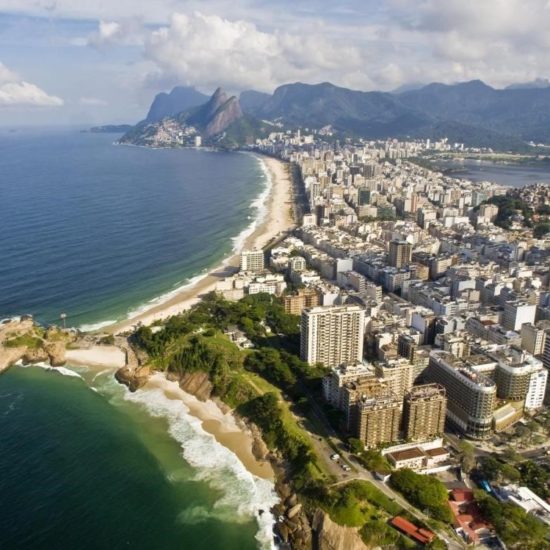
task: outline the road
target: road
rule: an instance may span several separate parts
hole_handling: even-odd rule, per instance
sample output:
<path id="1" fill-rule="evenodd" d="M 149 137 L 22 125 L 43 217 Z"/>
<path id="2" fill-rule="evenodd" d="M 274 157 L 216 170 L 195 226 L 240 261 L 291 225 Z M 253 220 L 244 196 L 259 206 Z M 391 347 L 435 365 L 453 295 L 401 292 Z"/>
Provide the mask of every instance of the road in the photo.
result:
<path id="1" fill-rule="evenodd" d="M 326 418 L 323 411 L 308 388 L 303 383 L 301 389 L 308 398 L 308 402 L 315 420 L 323 429 L 325 433 L 321 435 L 312 434 L 311 430 L 307 428 L 307 424 L 310 420 L 299 414 L 293 413 L 298 422 L 305 428 L 318 455 L 324 462 L 326 469 L 334 476 L 335 480 L 331 487 L 342 486 L 352 481 L 361 480 L 370 482 L 388 497 L 421 521 L 426 522 L 432 519 L 410 504 L 398 493 L 382 481 L 378 479 L 370 472 L 357 463 L 346 449 L 341 440 Z M 467 546 L 459 538 L 441 530 L 436 530 L 436 534 L 445 542 L 450 550 L 461 550 Z M 342 461 L 351 467 L 351 472 L 345 472 L 339 463 L 329 459 L 336 449 Z"/>

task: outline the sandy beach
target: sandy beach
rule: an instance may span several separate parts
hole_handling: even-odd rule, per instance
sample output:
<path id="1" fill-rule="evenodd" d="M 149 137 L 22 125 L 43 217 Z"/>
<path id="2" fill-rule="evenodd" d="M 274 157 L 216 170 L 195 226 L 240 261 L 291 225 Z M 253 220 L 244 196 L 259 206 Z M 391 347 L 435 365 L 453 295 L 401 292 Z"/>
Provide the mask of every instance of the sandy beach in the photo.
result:
<path id="1" fill-rule="evenodd" d="M 66 362 L 69 364 L 90 366 L 113 367 L 119 368 L 126 365 L 126 355 L 119 347 L 115 346 L 96 345 L 85 349 L 67 349 L 65 353 Z"/>
<path id="2" fill-rule="evenodd" d="M 292 188 L 287 165 L 281 161 L 270 157 L 261 157 L 270 172 L 271 180 L 271 190 L 266 202 L 267 210 L 266 214 L 250 236 L 245 240 L 244 249 L 264 248 L 274 238 L 294 225 L 291 209 L 292 199 Z M 165 302 L 160 304 L 154 305 L 135 316 L 102 329 L 102 332 L 121 333 L 131 330 L 139 323 L 149 325 L 157 320 L 161 320 L 180 313 L 199 301 L 201 296 L 214 290 L 218 281 L 238 270 L 239 262 L 239 254 L 235 254 L 194 285 L 184 289 Z"/>
<path id="3" fill-rule="evenodd" d="M 268 460 L 257 460 L 252 451 L 254 440 L 252 434 L 238 424 L 232 413 L 224 413 L 213 400 L 203 402 L 182 390 L 176 382 L 170 382 L 160 372 L 151 377 L 145 386 L 144 390 L 156 388 L 162 389 L 167 398 L 182 401 L 192 416 L 201 420 L 204 431 L 211 434 L 222 445 L 234 453 L 250 473 L 263 479 L 274 480 L 274 472 Z"/>

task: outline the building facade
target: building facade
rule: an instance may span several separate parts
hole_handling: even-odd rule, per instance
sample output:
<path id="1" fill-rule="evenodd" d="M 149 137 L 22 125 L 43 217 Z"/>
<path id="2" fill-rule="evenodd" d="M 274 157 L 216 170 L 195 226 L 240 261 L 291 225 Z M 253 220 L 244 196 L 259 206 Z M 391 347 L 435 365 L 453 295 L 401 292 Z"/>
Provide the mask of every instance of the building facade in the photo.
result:
<path id="1" fill-rule="evenodd" d="M 475 372 L 464 360 L 460 359 L 445 351 L 434 350 L 430 354 L 429 366 L 426 372 L 426 378 L 428 382 L 441 384 L 445 388 L 447 395 L 447 419 L 451 422 L 466 435 L 474 439 L 487 439 L 491 434 L 493 414 L 496 402 L 496 386 L 494 382 L 482 374 Z"/>
<path id="2" fill-rule="evenodd" d="M 439 384 L 427 384 L 412 387 L 405 397 L 403 413 L 403 430 L 405 439 L 416 441 L 428 440 L 442 434 L 444 430 L 447 407 L 447 400 L 445 388 Z"/>
<path id="3" fill-rule="evenodd" d="M 240 270 L 246 272 L 252 272 L 256 273 L 264 271 L 265 265 L 264 252 L 261 250 L 246 250 L 241 253 L 240 262 Z"/>
<path id="4" fill-rule="evenodd" d="M 364 326 L 365 312 L 360 306 L 322 306 L 304 309 L 301 316 L 301 335 L 300 339 L 301 359 L 311 364 L 319 363 L 327 367 L 335 367 L 345 364 L 353 364 L 362 361 L 363 355 Z"/>

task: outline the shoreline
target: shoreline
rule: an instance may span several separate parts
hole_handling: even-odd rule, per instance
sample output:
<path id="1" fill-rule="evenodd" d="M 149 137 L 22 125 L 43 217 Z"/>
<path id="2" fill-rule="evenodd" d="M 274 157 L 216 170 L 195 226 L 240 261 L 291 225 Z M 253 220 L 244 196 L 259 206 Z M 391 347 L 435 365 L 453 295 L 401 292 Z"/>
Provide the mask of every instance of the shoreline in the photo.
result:
<path id="1" fill-rule="evenodd" d="M 245 468 L 249 472 L 257 477 L 274 482 L 275 474 L 268 458 L 261 459 L 256 456 L 254 452 L 255 436 L 248 427 L 242 423 L 231 409 L 224 410 L 220 404 L 211 398 L 204 402 L 182 389 L 176 381 L 171 381 L 162 373 L 156 372 L 150 376 L 146 384 L 137 391 L 156 389 L 161 390 L 167 399 L 180 401 L 187 407 L 189 415 L 199 420 L 204 431 L 213 436 L 218 443 L 232 452 Z"/>
<path id="2" fill-rule="evenodd" d="M 158 320 L 163 320 L 171 316 L 179 314 L 188 309 L 199 301 L 203 295 L 215 290 L 216 285 L 220 280 L 233 274 L 239 270 L 240 252 L 245 249 L 263 248 L 281 233 L 290 229 L 295 225 L 291 212 L 292 198 L 292 183 L 287 163 L 271 157 L 255 154 L 262 164 L 267 172 L 269 193 L 260 208 L 265 208 L 265 213 L 257 222 L 251 233 L 245 237 L 236 251 L 205 275 L 195 282 L 189 283 L 179 291 L 174 291 L 172 296 L 165 301 L 157 304 L 152 304 L 126 319 L 104 327 L 96 331 L 117 334 L 133 330 L 138 324 L 149 325 Z"/>

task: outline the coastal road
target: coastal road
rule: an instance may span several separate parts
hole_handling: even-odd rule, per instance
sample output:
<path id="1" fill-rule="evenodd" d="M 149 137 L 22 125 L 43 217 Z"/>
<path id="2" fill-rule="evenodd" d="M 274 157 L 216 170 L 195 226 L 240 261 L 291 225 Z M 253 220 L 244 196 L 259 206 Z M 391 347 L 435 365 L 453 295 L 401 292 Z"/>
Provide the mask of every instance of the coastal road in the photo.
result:
<path id="1" fill-rule="evenodd" d="M 308 398 L 312 414 L 315 419 L 317 427 L 322 427 L 324 432 L 318 435 L 313 434 L 306 424 L 312 420 L 293 412 L 296 419 L 310 435 L 311 441 L 320 459 L 324 461 L 327 470 L 332 473 L 336 481 L 329 486 L 334 487 L 343 486 L 351 481 L 361 480 L 370 482 L 388 497 L 421 521 L 427 523 L 431 518 L 413 506 L 384 482 L 378 479 L 370 472 L 357 463 L 347 450 L 343 443 L 326 418 L 322 409 L 317 403 L 313 395 L 306 386 L 302 384 L 302 389 Z M 435 530 L 436 534 L 445 542 L 450 550 L 461 550 L 467 546 L 456 536 L 441 530 Z M 329 458 L 335 451 L 342 457 L 338 463 Z M 351 467 L 351 472 L 345 472 L 341 466 L 343 462 Z"/>

